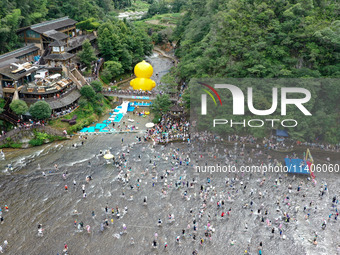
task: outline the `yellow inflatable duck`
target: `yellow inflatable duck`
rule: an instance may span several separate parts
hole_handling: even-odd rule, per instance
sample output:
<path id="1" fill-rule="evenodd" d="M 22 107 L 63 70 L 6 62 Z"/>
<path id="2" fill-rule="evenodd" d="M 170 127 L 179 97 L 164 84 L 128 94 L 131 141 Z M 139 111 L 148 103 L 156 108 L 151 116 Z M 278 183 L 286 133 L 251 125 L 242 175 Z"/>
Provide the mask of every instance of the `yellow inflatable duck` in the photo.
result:
<path id="1" fill-rule="evenodd" d="M 151 77 L 153 73 L 153 69 L 151 65 L 145 61 L 143 59 L 143 61 L 137 64 L 134 69 L 134 72 L 137 78 L 131 80 L 130 85 L 134 90 L 138 90 L 151 91 L 156 85 L 155 81 L 154 81 L 149 78 Z"/>

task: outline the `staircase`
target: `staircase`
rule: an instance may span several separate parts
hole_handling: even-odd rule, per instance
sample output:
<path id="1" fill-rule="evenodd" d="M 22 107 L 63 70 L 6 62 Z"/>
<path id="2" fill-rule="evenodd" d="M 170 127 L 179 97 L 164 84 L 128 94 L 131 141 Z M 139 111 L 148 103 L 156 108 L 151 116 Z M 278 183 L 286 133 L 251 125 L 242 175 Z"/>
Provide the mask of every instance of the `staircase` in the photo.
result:
<path id="1" fill-rule="evenodd" d="M 46 60 L 45 62 L 44 58 L 45 57 L 50 54 L 52 49 L 50 48 L 52 47 L 47 47 L 44 52 L 39 61 L 39 65 L 44 65 L 46 64 Z"/>
<path id="2" fill-rule="evenodd" d="M 76 85 L 79 90 L 80 90 L 82 86 L 86 85 L 90 85 L 89 84 L 83 76 L 78 70 L 78 69 L 74 67 L 72 68 L 64 67 L 63 65 L 63 70 L 68 76 Z"/>
<path id="3" fill-rule="evenodd" d="M 4 110 L 0 115 L 0 119 L 4 120 L 8 122 L 9 122 L 15 126 L 17 125 L 19 119 L 16 115 L 11 113 L 10 111 L 10 107 L 9 106 L 12 100 L 8 98 L 7 98 L 4 106 Z"/>
<path id="4" fill-rule="evenodd" d="M 105 59 L 101 58 L 99 63 L 97 65 L 94 71 L 95 71 L 95 77 L 98 78 L 99 78 L 99 74 L 104 62 L 104 60 Z"/>
<path id="5" fill-rule="evenodd" d="M 15 126 L 18 124 L 18 117 L 12 114 L 7 111 L 5 111 L 1 114 L 0 115 L 0 119 L 4 120 L 8 122 L 9 122 Z"/>

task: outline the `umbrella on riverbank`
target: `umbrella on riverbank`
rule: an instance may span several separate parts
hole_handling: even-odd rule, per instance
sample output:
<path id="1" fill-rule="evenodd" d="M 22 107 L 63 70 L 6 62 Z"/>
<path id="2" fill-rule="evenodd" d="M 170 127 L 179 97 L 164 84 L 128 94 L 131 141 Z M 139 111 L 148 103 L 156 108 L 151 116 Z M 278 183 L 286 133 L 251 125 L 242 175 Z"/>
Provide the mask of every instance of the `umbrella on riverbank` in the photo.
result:
<path id="1" fill-rule="evenodd" d="M 147 123 L 145 126 L 148 128 L 150 128 L 154 127 L 155 124 L 150 122 L 151 123 Z"/>
<path id="2" fill-rule="evenodd" d="M 109 154 L 105 154 L 103 157 L 106 159 L 111 159 L 115 157 L 110 153 Z"/>

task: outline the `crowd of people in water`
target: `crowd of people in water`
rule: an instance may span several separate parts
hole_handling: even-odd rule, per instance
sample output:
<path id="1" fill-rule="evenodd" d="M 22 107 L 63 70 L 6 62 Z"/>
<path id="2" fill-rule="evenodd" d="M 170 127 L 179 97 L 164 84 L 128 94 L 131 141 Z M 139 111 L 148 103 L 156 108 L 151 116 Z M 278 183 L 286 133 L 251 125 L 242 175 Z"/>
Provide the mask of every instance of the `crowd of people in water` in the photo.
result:
<path id="1" fill-rule="evenodd" d="M 302 254 L 307 249 L 317 254 L 319 246 L 327 247 L 332 246 L 340 255 L 340 243 L 334 243 L 326 238 L 326 233 L 333 234 L 339 231 L 338 215 L 339 197 L 339 189 L 333 186 L 330 188 L 325 177 L 298 176 L 281 173 L 268 173 L 264 171 L 245 173 L 240 171 L 215 174 L 204 172 L 195 172 L 195 166 L 223 165 L 240 167 L 242 165 L 257 164 L 265 166 L 282 164 L 283 159 L 271 157 L 271 151 L 292 145 L 283 145 L 284 141 L 276 142 L 275 137 L 260 139 L 250 135 L 244 136 L 233 135 L 223 138 L 207 132 L 189 132 L 190 126 L 188 121 L 180 118 L 174 119 L 164 115 L 161 122 L 142 134 L 135 134 L 134 142 L 127 142 L 122 135 L 120 144 L 114 150 L 105 148 L 97 152 L 95 159 L 113 165 L 115 180 L 121 188 L 119 195 L 121 203 L 100 205 L 91 212 L 91 217 L 100 221 L 96 224 L 86 219 L 80 207 L 72 209 L 70 217 L 76 233 L 82 233 L 91 235 L 106 231 L 118 231 L 112 235 L 118 241 L 125 238 L 131 246 L 141 245 L 142 241 L 134 236 L 134 228 L 139 227 L 129 223 L 125 218 L 131 210 L 129 203 L 133 206 L 137 204 L 143 206 L 144 210 L 152 210 L 152 200 L 142 192 L 146 190 L 151 194 L 161 198 L 165 208 L 171 196 L 179 200 L 171 201 L 180 205 L 186 213 L 180 213 L 176 208 L 164 210 L 163 214 L 156 215 L 158 220 L 148 226 L 155 233 L 148 240 L 151 249 L 170 250 L 174 255 L 177 247 L 184 247 L 191 252 L 186 254 L 205 254 L 206 249 L 213 249 L 214 243 L 223 239 L 224 250 L 234 252 L 242 250 L 242 254 L 270 254 L 274 242 L 285 242 L 287 247 L 286 254 Z M 64 192 L 69 193 L 77 192 L 82 202 L 92 198 L 87 191 L 96 177 L 95 171 L 90 175 L 86 175 L 80 180 L 72 178 L 67 170 L 55 163 L 54 169 L 46 172 L 42 168 L 42 175 L 48 181 L 49 174 L 60 174 Z M 45 223 L 38 223 L 37 237 L 45 237 Z M 69 247 L 65 241 L 61 254 L 73 254 L 74 247 Z M 87 136 L 79 136 L 80 144 L 73 147 L 82 151 L 82 146 L 87 143 Z M 5 204 L 4 213 L 0 207 L 1 224 L 9 208 Z M 162 235 L 160 229 L 172 229 L 175 234 Z M 94 160 L 87 160 L 84 167 L 95 168 Z M 0 248 L 0 252 L 5 252 L 8 244 L 7 239 Z M 291 158 L 298 157 L 294 152 L 287 152 Z M 327 146 L 322 149 L 333 149 Z"/>
<path id="2" fill-rule="evenodd" d="M 141 136 L 137 135 L 134 143 L 126 144 L 123 137 L 121 141 L 121 150 L 116 156 L 111 154 L 110 150 L 102 150 L 98 153 L 97 158 L 103 158 L 107 155 L 112 155 L 111 159 L 106 159 L 107 163 L 113 165 L 117 171 L 116 179 L 122 186 L 121 198 L 148 207 L 149 200 L 147 196 L 141 196 L 141 190 L 147 189 L 157 193 L 165 199 L 171 194 L 176 193 L 184 203 L 188 204 L 186 216 L 178 216 L 175 211 L 169 212 L 167 216 L 160 215 L 154 225 L 155 232 L 150 241 L 150 248 L 168 250 L 172 242 L 177 246 L 192 244 L 192 254 L 204 254 L 204 247 L 213 244 L 225 227 L 242 218 L 242 222 L 237 223 L 238 228 L 233 235 L 227 235 L 226 250 L 242 245 L 244 250 L 244 254 L 263 254 L 264 250 L 268 249 L 265 238 L 257 243 L 249 241 L 246 245 L 241 235 L 251 235 L 254 230 L 266 232 L 268 237 L 277 240 L 289 240 L 294 247 L 293 235 L 294 230 L 300 233 L 308 230 L 306 225 L 314 225 L 314 232 L 305 233 L 307 240 L 314 246 L 318 246 L 320 238 L 325 241 L 324 233 L 330 228 L 338 228 L 338 207 L 339 203 L 337 191 L 329 190 L 326 181 L 322 180 L 318 183 L 312 181 L 310 176 L 297 179 L 295 175 L 289 176 L 281 173 L 277 174 L 271 174 L 264 172 L 249 174 L 239 172 L 233 173 L 226 173 L 224 177 L 211 175 L 204 177 L 185 174 L 186 171 L 193 171 L 192 167 L 196 165 L 207 165 L 209 161 L 213 160 L 219 164 L 238 165 L 259 162 L 266 165 L 278 164 L 279 160 L 268 157 L 269 150 L 262 141 L 251 136 L 242 137 L 230 136 L 227 141 L 234 142 L 234 147 L 228 149 L 221 143 L 212 143 L 216 137 L 206 134 L 194 134 L 191 141 L 188 134 L 189 124 L 185 121 L 175 121 L 165 117 L 161 122 Z M 130 240 L 130 245 L 138 244 L 131 230 L 135 227 L 124 221 L 124 215 L 129 213 L 128 205 L 114 205 L 107 204 L 102 209 L 104 216 L 100 222 L 99 226 L 90 226 L 90 223 L 74 220 L 75 231 L 80 232 L 91 233 L 92 229 L 98 227 L 101 232 L 106 231 L 111 226 L 119 232 L 113 235 L 117 240 L 127 235 Z M 85 183 L 78 185 L 78 181 L 73 180 L 74 189 L 65 185 L 65 193 L 82 188 L 81 199 L 88 199 L 86 188 L 94 177 L 86 176 Z M 158 228 L 172 228 L 174 222 L 180 222 L 179 228 L 176 224 L 177 234 L 160 238 Z M 146 153 L 150 156 L 149 167 L 142 169 L 132 169 L 131 162 L 142 161 Z M 134 144 L 142 146 L 142 151 L 138 156 L 132 157 L 130 153 Z M 151 187 L 145 187 L 142 180 L 151 180 Z M 38 225 L 38 236 L 43 236 L 43 227 Z M 171 140 L 181 139 L 185 143 L 171 143 Z M 326 199 L 327 208 L 323 210 L 319 209 Z M 62 176 L 63 180 L 68 179 L 68 172 L 63 172 Z M 82 215 L 75 208 L 72 215 Z M 257 147 L 250 149 L 249 144 L 257 144 Z M 68 253 L 68 247 L 65 243 L 64 254 Z M 241 209 L 237 204 L 233 201 L 241 201 Z M 96 217 L 96 212 L 92 211 L 91 217 Z M 169 164 L 169 168 L 164 168 L 163 163 Z M 165 145 L 157 145 L 163 141 Z M 90 160 L 87 167 L 91 167 Z M 54 169 L 58 171 L 57 164 Z"/>

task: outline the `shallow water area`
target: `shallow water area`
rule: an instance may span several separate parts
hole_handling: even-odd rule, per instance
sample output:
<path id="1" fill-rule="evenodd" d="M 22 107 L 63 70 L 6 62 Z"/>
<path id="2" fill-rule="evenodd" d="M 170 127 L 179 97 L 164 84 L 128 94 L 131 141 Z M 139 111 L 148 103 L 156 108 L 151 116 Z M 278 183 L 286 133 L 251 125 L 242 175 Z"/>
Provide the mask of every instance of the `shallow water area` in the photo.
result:
<path id="1" fill-rule="evenodd" d="M 190 254 L 195 248 L 201 254 L 224 254 L 225 250 L 230 254 L 242 254 L 249 244 L 253 252 L 257 250 L 258 242 L 263 241 L 263 251 L 267 254 L 329 254 L 335 253 L 339 224 L 332 219 L 324 232 L 320 227 L 324 218 L 328 217 L 333 194 L 339 194 L 339 181 L 336 174 L 317 174 L 318 186 L 314 188 L 306 176 L 280 175 L 283 178 L 279 186 L 274 187 L 274 181 L 279 175 L 266 173 L 266 183 L 260 187 L 258 182 L 263 178 L 263 174 L 254 174 L 196 173 L 191 164 L 223 163 L 224 158 L 213 158 L 213 146 L 209 145 L 203 150 L 181 142 L 166 146 L 158 145 L 154 147 L 152 142 L 139 143 L 136 137 L 143 134 L 96 135 L 88 135 L 86 140 L 75 137 L 73 139 L 26 150 L 6 152 L 6 156 L 15 168 L 13 172 L 2 174 L 0 184 L 1 208 L 8 204 L 9 212 L 3 212 L 4 222 L 1 227 L 0 243 L 7 239 L 9 243 L 6 253 L 14 254 L 61 254 L 64 244 L 68 245 L 70 254 L 112 254 L 112 252 L 131 254 L 154 254 L 158 253 L 179 254 Z M 122 170 L 130 175 L 129 183 L 125 184 L 118 180 L 120 170 L 109 161 L 105 160 L 99 153 L 109 149 L 116 158 L 124 154 L 127 162 L 122 164 Z M 284 196 L 290 196 L 290 205 L 282 203 L 281 209 L 291 213 L 292 223 L 283 223 L 285 241 L 278 233 L 276 219 L 283 216 L 276 209 L 275 200 L 283 200 Z M 271 227 L 260 221 L 264 213 L 258 214 L 256 209 L 264 207 L 269 213 L 268 218 L 273 222 Z M 179 165 L 173 157 L 177 153 L 183 158 L 190 156 L 192 163 Z M 200 197 L 201 186 L 208 190 L 204 213 L 199 217 L 204 202 Z M 204 234 L 208 220 L 215 230 L 210 241 Z M 74 225 L 75 220 L 91 227 L 90 234 L 84 229 L 81 233 Z M 319 186 L 327 182 L 329 192 L 319 199 Z M 314 229 L 318 232 L 318 246 L 313 246 L 308 240 L 312 238 Z M 196 182 L 191 189 L 185 184 L 179 188 L 174 187 L 177 182 L 191 182 L 194 178 Z M 254 214 L 243 208 L 244 204 L 253 201 Z M 311 217 L 307 222 L 304 218 L 303 208 L 306 204 Z M 170 172 L 166 186 L 161 177 L 166 169 Z M 224 184 L 226 176 L 239 179 L 228 185 Z M 152 247 L 155 231 L 158 235 L 158 249 Z M 216 202 L 221 199 L 226 202 L 222 209 L 216 209 Z M 237 154 L 241 148 L 227 145 L 232 154 Z M 44 231 L 42 237 L 38 236 L 37 225 L 42 224 Z M 176 220 L 170 224 L 167 219 L 169 214 L 174 214 Z M 220 217 L 222 211 L 226 212 L 231 208 L 231 215 L 227 217 Z M 316 161 L 321 162 L 325 155 L 319 157 L 317 152 L 313 152 Z M 116 211 L 118 205 L 120 217 L 111 214 L 111 207 Z M 101 224 L 108 218 L 109 226 L 101 230 Z M 268 153 L 277 158 L 284 157 L 283 153 Z M 299 194 L 295 188 L 303 181 L 302 190 Z M 193 232 L 193 217 L 197 222 L 197 231 Z M 123 224 L 127 225 L 127 234 L 121 233 Z M 87 197 L 83 198 L 82 187 L 84 183 Z M 256 157 L 256 160 L 266 160 L 265 155 Z M 287 188 L 290 183 L 294 187 L 290 194 Z M 163 221 L 162 227 L 157 226 L 158 218 Z M 272 225 L 276 229 L 275 235 L 271 235 Z M 200 238 L 205 238 L 204 246 L 199 243 Z M 85 180 L 89 175 L 93 178 L 89 183 Z M 264 194 L 264 198 L 257 197 L 260 191 Z M 313 207 L 308 207 L 309 201 L 314 201 Z M 176 243 L 176 236 L 180 236 L 180 244 Z M 71 215 L 75 209 L 81 214 Z M 334 159 L 337 153 L 328 153 Z M 165 252 L 163 246 L 166 241 L 168 245 Z M 167 191 L 166 197 L 162 193 L 162 188 Z M 186 236 L 181 235 L 183 229 L 186 229 Z M 299 212 L 295 213 L 296 206 L 300 206 Z M 149 170 L 147 176 L 142 173 L 147 169 Z M 142 204 L 146 195 L 147 205 Z M 186 190 L 188 198 L 182 197 Z M 230 245 L 231 240 L 235 240 L 235 245 Z M 80 145 L 74 149 L 73 143 Z M 62 176 L 67 171 L 66 180 Z M 124 213 L 125 205 L 129 210 Z M 250 190 L 255 192 L 251 197 Z M 65 184 L 69 188 L 65 192 Z M 108 206 L 108 214 L 104 211 Z M 131 237 L 135 244 L 131 245 Z M 318 208 L 314 213 L 314 206 Z M 197 240 L 193 241 L 194 234 Z"/>

